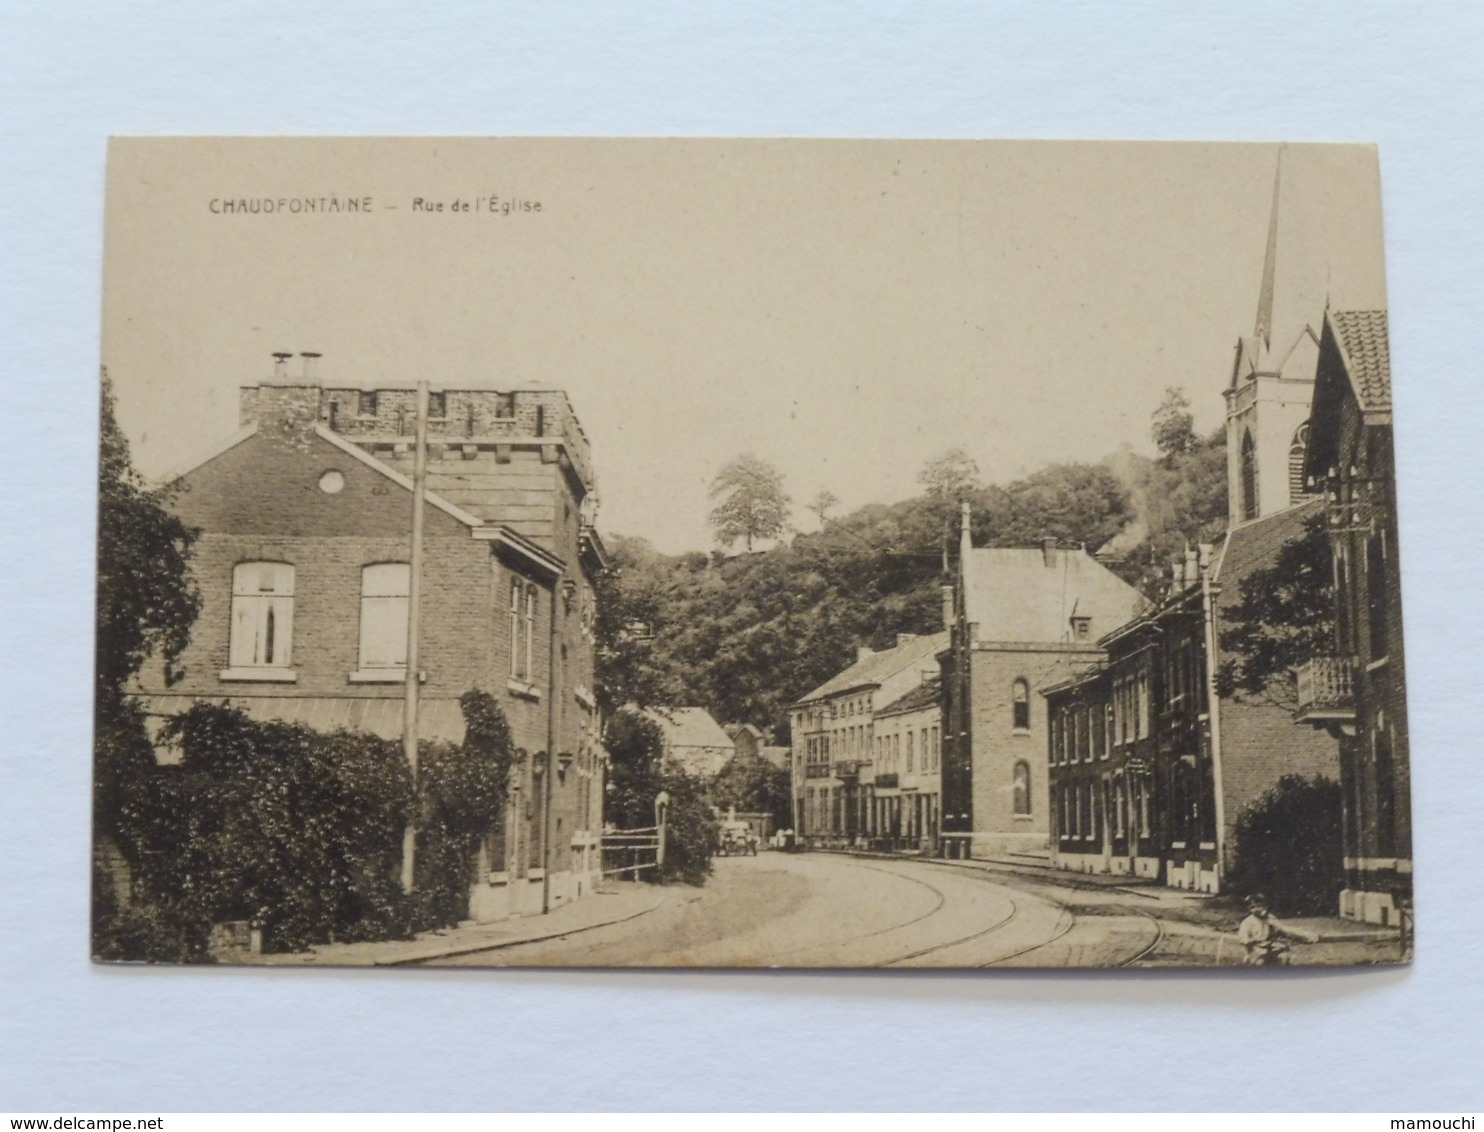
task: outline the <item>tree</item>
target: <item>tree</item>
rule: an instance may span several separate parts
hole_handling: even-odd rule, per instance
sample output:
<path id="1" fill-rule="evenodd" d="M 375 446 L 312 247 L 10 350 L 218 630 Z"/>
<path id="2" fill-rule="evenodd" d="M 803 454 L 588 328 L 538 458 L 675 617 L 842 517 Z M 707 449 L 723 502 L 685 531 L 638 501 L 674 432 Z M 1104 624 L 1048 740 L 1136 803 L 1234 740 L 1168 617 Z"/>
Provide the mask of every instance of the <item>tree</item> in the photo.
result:
<path id="1" fill-rule="evenodd" d="M 711 859 L 717 844 L 717 831 L 701 780 L 665 761 L 662 732 L 653 720 L 632 710 L 620 710 L 609 719 L 604 732 L 604 745 L 611 757 L 604 820 L 620 829 L 643 829 L 656 824 L 655 801 L 661 791 L 669 796 L 666 860 L 658 880 L 702 884 L 711 870 Z"/>
<path id="2" fill-rule="evenodd" d="M 1129 491 L 1104 466 L 1076 463 L 1050 465 L 1026 478 L 990 493 L 986 514 L 989 542 L 1000 545 L 1029 546 L 1049 537 L 1064 542 L 1084 544 L 1092 551 L 1104 545 L 1126 528 L 1133 514 Z"/>
<path id="3" fill-rule="evenodd" d="M 741 538 L 750 554 L 755 540 L 777 538 L 786 530 L 791 500 L 784 492 L 782 474 L 771 465 L 749 453 L 738 457 L 723 466 L 709 487 L 710 498 L 722 500 L 708 515 L 719 544 L 728 548 Z"/>
<path id="4" fill-rule="evenodd" d="M 1173 386 L 1167 388 L 1163 401 L 1152 414 L 1152 435 L 1157 448 L 1167 461 L 1195 450 L 1201 443 L 1194 430 L 1194 420 L 1190 411 L 1190 402 L 1182 389 Z"/>
<path id="5" fill-rule="evenodd" d="M 712 802 L 723 811 L 734 807 L 738 812 L 770 814 L 777 828 L 786 828 L 792 825 L 791 778 L 789 772 L 757 756 L 738 755 L 728 761 L 712 781 L 710 788 Z"/>
<path id="6" fill-rule="evenodd" d="M 189 568 L 189 556 L 196 535 L 166 509 L 173 489 L 148 490 L 132 466 L 128 443 L 116 423 L 112 386 L 105 371 L 102 377 L 97 564 L 98 589 L 95 688 L 99 703 L 111 707 L 151 655 L 158 654 L 166 665 L 167 677 L 174 677 L 173 665 L 187 645 L 202 602 Z"/>
<path id="7" fill-rule="evenodd" d="M 657 636 L 665 631 L 666 601 L 662 593 L 672 566 L 644 540 L 616 536 L 611 542 L 611 565 L 597 578 L 594 661 L 595 696 L 605 717 L 626 705 L 649 706 L 670 701 L 674 685 L 665 662 L 657 649 Z"/>
<path id="8" fill-rule="evenodd" d="M 918 481 L 925 489 L 928 511 L 940 532 L 943 573 L 949 572 L 949 549 L 953 541 L 953 531 L 960 505 L 981 490 L 979 479 L 980 471 L 976 462 L 961 448 L 953 448 L 929 460 L 918 474 Z"/>
<path id="9" fill-rule="evenodd" d="M 1335 650 L 1334 598 L 1332 584 L 1332 550 L 1322 514 L 1307 518 L 1302 534 L 1283 543 L 1270 566 L 1251 571 L 1240 583 L 1237 602 L 1224 611 L 1220 638 L 1221 648 L 1235 655 L 1218 670 L 1217 682 L 1224 695 L 1235 690 L 1292 704 L 1296 694 L 1288 671 L 1315 656 L 1328 655 Z"/>
<path id="10" fill-rule="evenodd" d="M 917 478 L 929 500 L 938 505 L 956 509 L 958 504 L 980 488 L 979 479 L 980 471 L 976 462 L 961 448 L 953 448 L 929 460 L 919 473 Z"/>
<path id="11" fill-rule="evenodd" d="M 828 517 L 828 513 L 838 506 L 841 501 L 832 492 L 822 488 L 808 505 L 808 510 L 818 517 L 821 527 L 823 527 Z"/>
<path id="12" fill-rule="evenodd" d="M 202 602 L 188 564 L 195 534 L 166 509 L 172 489 L 149 490 L 132 466 L 128 443 L 116 423 L 113 391 L 105 369 L 101 380 L 94 728 L 94 848 L 115 845 L 133 865 L 138 863 L 137 823 L 131 820 L 152 784 L 156 761 L 140 708 L 124 694 L 128 683 L 153 655 L 161 658 L 168 680 L 177 676 L 174 666 L 187 644 Z M 95 890 L 95 901 L 107 895 Z"/>

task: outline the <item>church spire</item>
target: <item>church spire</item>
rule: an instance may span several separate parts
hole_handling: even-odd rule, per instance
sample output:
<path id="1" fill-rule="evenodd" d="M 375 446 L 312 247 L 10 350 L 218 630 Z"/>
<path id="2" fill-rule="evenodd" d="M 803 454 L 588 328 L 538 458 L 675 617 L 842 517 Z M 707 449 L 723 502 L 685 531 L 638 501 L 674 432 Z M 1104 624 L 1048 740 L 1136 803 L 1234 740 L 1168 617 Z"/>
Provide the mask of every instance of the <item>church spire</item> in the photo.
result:
<path id="1" fill-rule="evenodd" d="M 1274 286 L 1275 280 L 1282 164 L 1284 145 L 1280 143 L 1278 155 L 1262 279 L 1254 333 L 1254 337 L 1262 342 L 1265 349 L 1270 349 L 1273 323 Z"/>

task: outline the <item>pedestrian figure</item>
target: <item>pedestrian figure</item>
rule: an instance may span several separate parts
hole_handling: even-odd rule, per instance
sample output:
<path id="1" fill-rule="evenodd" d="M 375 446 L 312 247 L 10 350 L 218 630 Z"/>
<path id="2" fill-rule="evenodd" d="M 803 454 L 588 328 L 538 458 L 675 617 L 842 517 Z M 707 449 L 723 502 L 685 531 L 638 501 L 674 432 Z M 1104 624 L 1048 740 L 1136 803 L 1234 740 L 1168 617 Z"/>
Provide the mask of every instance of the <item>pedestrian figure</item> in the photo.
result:
<path id="1" fill-rule="evenodd" d="M 1249 913 L 1238 928 L 1238 938 L 1245 948 L 1244 965 L 1286 965 L 1289 957 L 1289 945 L 1284 937 L 1285 933 L 1279 924 L 1270 916 L 1265 899 L 1261 894 L 1256 894 L 1247 900 Z"/>

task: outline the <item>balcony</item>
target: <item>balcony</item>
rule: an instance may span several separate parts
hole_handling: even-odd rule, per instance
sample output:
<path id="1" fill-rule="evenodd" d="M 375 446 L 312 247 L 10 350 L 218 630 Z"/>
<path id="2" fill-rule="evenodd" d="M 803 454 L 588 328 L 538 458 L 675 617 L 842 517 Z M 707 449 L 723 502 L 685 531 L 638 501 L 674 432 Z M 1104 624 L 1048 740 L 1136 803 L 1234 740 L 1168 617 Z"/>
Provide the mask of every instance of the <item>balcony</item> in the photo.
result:
<path id="1" fill-rule="evenodd" d="M 1353 665 L 1347 657 L 1315 657 L 1296 669 L 1298 708 L 1295 721 L 1322 727 L 1332 731 L 1341 729 L 1353 735 L 1355 706 L 1352 681 Z"/>

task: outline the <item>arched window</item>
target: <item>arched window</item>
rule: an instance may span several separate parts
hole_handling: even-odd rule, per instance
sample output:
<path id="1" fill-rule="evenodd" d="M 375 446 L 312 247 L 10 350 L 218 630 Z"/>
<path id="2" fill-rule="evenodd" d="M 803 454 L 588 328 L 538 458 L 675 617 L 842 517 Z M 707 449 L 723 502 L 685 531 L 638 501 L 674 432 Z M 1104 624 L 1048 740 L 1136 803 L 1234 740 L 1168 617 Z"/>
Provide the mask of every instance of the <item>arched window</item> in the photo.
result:
<path id="1" fill-rule="evenodd" d="M 1026 731 L 1030 729 L 1030 713 L 1029 690 L 1028 682 L 1023 678 L 1017 678 L 1012 687 L 1013 726 L 1015 730 Z"/>
<path id="2" fill-rule="evenodd" d="M 1244 431 L 1240 452 L 1240 465 L 1241 517 L 1245 520 L 1257 518 L 1259 513 L 1258 488 L 1258 473 L 1256 447 L 1250 431 Z"/>
<path id="3" fill-rule="evenodd" d="M 229 662 L 232 669 L 255 668 L 289 669 L 291 663 L 292 624 L 294 597 L 294 566 L 285 563 L 269 562 L 244 562 L 234 566 Z"/>
<path id="4" fill-rule="evenodd" d="M 1291 442 L 1288 457 L 1289 491 L 1291 501 L 1296 501 L 1306 494 L 1304 479 L 1304 467 L 1310 432 L 1310 424 L 1306 421 L 1298 427 Z"/>
<path id="5" fill-rule="evenodd" d="M 1029 816 L 1031 812 L 1031 774 L 1029 764 L 1025 761 L 1019 761 L 1014 765 L 1013 776 L 1013 798 L 1014 814 L 1018 816 Z"/>
<path id="6" fill-rule="evenodd" d="M 360 670 L 393 669 L 406 668 L 410 566 L 405 563 L 382 563 L 364 567 L 362 571 L 359 664 Z"/>

